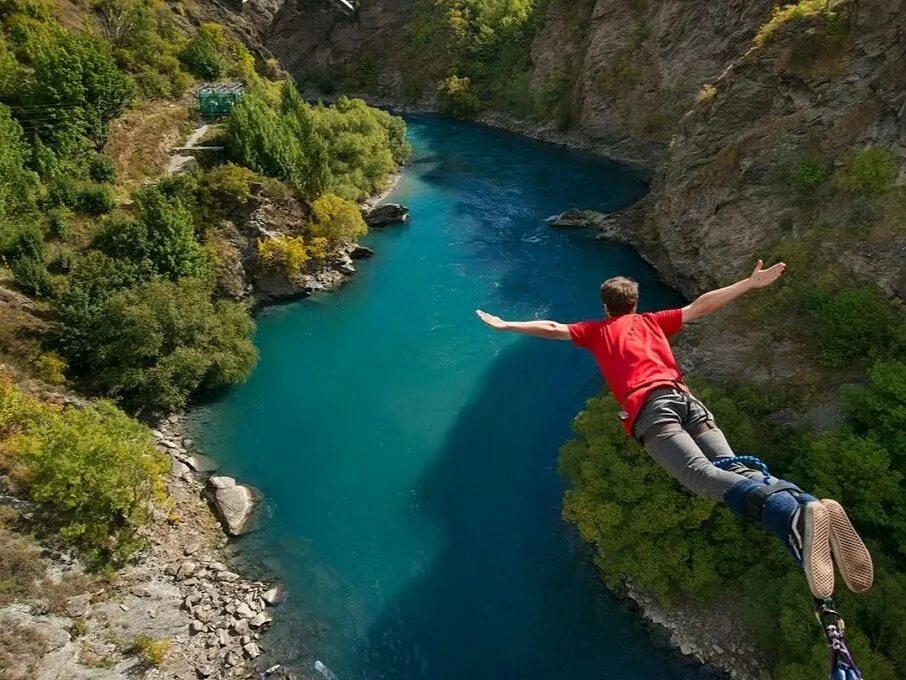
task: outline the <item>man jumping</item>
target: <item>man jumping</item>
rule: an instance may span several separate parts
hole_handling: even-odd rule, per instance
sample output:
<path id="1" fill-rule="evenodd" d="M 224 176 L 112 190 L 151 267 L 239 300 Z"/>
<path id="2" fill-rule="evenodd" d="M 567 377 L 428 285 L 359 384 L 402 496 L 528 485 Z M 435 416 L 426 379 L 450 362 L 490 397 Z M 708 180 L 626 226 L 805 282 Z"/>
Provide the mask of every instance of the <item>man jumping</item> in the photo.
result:
<path id="1" fill-rule="evenodd" d="M 508 322 L 478 309 L 477 316 L 491 328 L 549 339 L 568 340 L 592 353 L 620 409 L 619 416 L 627 433 L 635 438 L 653 459 L 682 484 L 699 496 L 723 503 L 739 515 L 757 519 L 767 531 L 777 536 L 804 570 L 811 591 L 817 599 L 831 597 L 834 587 L 834 560 L 847 586 L 856 593 L 867 590 L 873 582 L 872 558 L 839 503 L 830 499 L 818 500 L 791 483 L 750 468 L 737 459 L 711 413 L 687 388 L 667 338 L 679 332 L 685 323 L 711 314 L 747 292 L 769 285 L 781 277 L 786 264 L 780 263 L 765 269 L 760 259 L 750 277 L 732 285 L 705 293 L 685 307 L 650 313 L 637 313 L 638 283 L 624 277 L 610 278 L 600 288 L 606 319 L 569 324 L 543 320 Z"/>

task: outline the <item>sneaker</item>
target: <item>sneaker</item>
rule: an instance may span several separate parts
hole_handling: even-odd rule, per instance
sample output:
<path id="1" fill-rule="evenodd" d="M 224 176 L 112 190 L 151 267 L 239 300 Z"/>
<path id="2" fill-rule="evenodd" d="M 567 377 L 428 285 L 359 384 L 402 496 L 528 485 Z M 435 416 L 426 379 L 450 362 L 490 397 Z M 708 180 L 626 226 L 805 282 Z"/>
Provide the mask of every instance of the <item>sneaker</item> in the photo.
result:
<path id="1" fill-rule="evenodd" d="M 798 505 L 791 518 L 787 546 L 802 566 L 811 592 L 817 598 L 827 598 L 833 596 L 834 586 L 834 574 L 830 543 L 830 521 L 828 509 L 819 501 L 813 500 Z"/>
<path id="2" fill-rule="evenodd" d="M 837 502 L 831 499 L 822 499 L 821 504 L 827 509 L 830 525 L 830 548 L 838 569 L 845 583 L 850 590 L 857 593 L 865 592 L 870 588 L 873 582 L 873 564 L 871 556 L 864 543 L 853 526 L 842 506 Z"/>

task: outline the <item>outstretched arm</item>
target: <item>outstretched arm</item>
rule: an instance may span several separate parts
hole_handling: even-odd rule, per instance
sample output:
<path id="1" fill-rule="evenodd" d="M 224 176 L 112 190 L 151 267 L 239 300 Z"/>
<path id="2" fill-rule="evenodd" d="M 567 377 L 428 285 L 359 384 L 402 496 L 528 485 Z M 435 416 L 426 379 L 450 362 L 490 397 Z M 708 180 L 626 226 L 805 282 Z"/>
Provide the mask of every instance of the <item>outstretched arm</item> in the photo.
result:
<path id="1" fill-rule="evenodd" d="M 505 321 L 496 316 L 487 313 L 481 310 L 476 310 L 476 315 L 487 325 L 496 330 L 505 331 L 513 331 L 518 333 L 547 339 L 570 340 L 570 333 L 567 325 L 553 321 L 541 320 L 517 322 Z"/>
<path id="2" fill-rule="evenodd" d="M 707 292 L 682 309 L 684 323 L 709 315 L 749 291 L 769 285 L 778 279 L 782 274 L 785 268 L 785 263 L 778 263 L 764 270 L 762 259 L 758 261 L 750 277 L 726 287 Z"/>

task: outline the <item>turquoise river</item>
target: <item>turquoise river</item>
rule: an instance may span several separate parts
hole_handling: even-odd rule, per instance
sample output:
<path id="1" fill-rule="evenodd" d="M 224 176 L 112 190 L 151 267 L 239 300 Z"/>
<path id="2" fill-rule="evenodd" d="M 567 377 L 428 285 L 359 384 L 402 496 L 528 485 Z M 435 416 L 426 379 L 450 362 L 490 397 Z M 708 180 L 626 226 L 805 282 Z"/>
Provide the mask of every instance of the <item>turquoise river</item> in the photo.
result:
<path id="1" fill-rule="evenodd" d="M 376 253 L 341 291 L 264 311 L 258 318 L 259 365 L 249 381 L 192 412 L 193 435 L 226 473 L 259 488 L 266 497 L 262 529 L 237 541 L 238 556 L 284 584 L 289 598 L 275 610 L 273 629 L 265 639 L 266 663 L 279 661 L 318 677 L 316 659 L 342 679 L 659 679 L 704 677 L 653 642 L 627 607 L 604 590 L 574 529 L 560 518 L 563 484 L 557 476 L 557 449 L 570 435 L 570 420 L 602 385 L 591 358 L 569 344 L 493 333 L 472 315 L 480 307 L 507 317 L 573 320 L 600 315 L 597 288 L 602 278 L 622 273 L 640 280 L 644 308 L 661 308 L 680 300 L 631 249 L 594 239 L 588 231 L 559 231 L 547 226 L 547 218 L 571 206 L 613 211 L 644 193 L 644 181 L 624 167 L 479 126 L 430 117 L 408 119 L 413 158 L 390 199 L 411 206 L 411 223 L 372 233 L 364 240 Z"/>

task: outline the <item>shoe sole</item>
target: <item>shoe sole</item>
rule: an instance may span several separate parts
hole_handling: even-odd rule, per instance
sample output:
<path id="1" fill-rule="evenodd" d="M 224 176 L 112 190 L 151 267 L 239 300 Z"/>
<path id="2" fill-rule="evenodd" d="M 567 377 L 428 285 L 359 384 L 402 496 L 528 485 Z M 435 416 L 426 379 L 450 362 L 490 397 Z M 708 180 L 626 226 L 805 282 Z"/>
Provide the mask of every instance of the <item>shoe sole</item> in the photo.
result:
<path id="1" fill-rule="evenodd" d="M 858 593 L 867 591 L 873 585 L 873 564 L 871 556 L 864 543 L 853 526 L 842 506 L 837 502 L 831 499 L 822 499 L 821 504 L 827 509 L 830 523 L 830 545 L 833 557 L 845 583 L 851 591 Z"/>
<path id="2" fill-rule="evenodd" d="M 834 572 L 830 544 L 830 521 L 828 509 L 821 503 L 817 501 L 813 501 L 806 504 L 801 508 L 804 514 L 805 534 L 802 538 L 803 551 L 802 556 L 802 564 L 809 587 L 814 596 L 818 598 L 828 598 L 832 596 L 834 591 Z"/>

